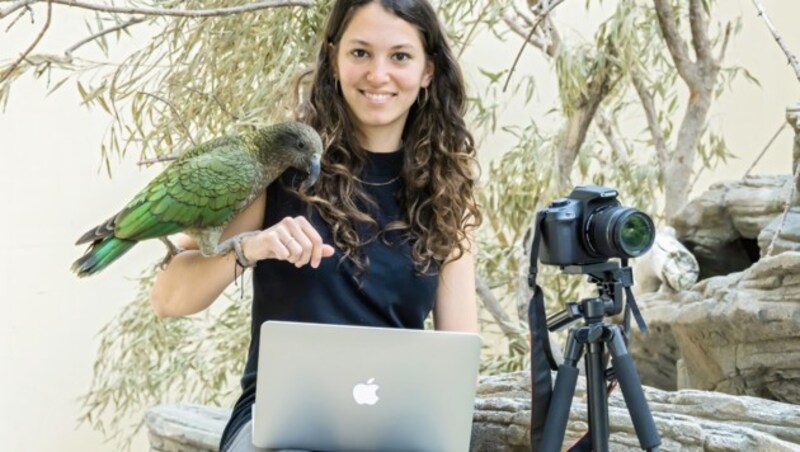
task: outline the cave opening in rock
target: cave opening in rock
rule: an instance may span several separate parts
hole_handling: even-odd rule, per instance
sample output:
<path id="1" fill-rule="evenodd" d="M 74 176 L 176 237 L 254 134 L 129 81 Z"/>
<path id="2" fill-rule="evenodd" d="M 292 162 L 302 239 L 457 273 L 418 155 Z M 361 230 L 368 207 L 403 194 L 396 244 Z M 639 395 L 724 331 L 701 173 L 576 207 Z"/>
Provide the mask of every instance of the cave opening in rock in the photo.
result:
<path id="1" fill-rule="evenodd" d="M 760 254 L 760 250 L 756 239 L 751 239 L 740 237 L 736 239 L 718 247 L 712 251 L 703 248 L 694 243 L 688 241 L 683 243 L 696 258 L 699 266 L 699 276 L 698 280 L 702 280 L 715 276 L 720 276 L 742 271 L 746 269 L 759 260 Z"/>

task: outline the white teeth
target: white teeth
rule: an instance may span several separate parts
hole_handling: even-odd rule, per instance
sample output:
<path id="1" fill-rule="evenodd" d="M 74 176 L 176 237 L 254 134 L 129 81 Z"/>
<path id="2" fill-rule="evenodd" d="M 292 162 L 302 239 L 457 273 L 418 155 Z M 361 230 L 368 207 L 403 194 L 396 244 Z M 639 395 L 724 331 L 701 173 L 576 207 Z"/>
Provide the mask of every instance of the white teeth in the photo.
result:
<path id="1" fill-rule="evenodd" d="M 373 100 L 380 101 L 386 100 L 387 99 L 391 97 L 391 94 L 379 94 L 364 92 L 365 96 Z"/>

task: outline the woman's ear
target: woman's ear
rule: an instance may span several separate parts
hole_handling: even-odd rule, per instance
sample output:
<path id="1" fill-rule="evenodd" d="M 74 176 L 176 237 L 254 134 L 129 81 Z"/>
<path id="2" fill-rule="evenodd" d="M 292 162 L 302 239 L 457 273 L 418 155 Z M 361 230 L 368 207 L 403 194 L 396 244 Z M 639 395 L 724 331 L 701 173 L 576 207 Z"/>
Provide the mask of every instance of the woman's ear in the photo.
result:
<path id="1" fill-rule="evenodd" d="M 424 68 L 421 84 L 421 88 L 427 88 L 430 84 L 432 80 L 434 73 L 435 68 L 432 60 L 428 59 L 425 64 L 425 70 Z"/>

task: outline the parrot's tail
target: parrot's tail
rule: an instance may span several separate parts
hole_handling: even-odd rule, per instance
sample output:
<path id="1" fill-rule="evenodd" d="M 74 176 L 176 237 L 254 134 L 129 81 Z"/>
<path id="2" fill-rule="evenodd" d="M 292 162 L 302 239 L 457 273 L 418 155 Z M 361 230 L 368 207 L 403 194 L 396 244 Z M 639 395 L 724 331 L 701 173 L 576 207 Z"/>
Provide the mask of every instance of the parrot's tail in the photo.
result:
<path id="1" fill-rule="evenodd" d="M 80 277 L 84 277 L 92 275 L 101 271 L 133 247 L 137 241 L 119 239 L 113 236 L 109 236 L 103 240 L 93 243 L 86 253 L 78 259 L 72 265 L 70 269 Z"/>

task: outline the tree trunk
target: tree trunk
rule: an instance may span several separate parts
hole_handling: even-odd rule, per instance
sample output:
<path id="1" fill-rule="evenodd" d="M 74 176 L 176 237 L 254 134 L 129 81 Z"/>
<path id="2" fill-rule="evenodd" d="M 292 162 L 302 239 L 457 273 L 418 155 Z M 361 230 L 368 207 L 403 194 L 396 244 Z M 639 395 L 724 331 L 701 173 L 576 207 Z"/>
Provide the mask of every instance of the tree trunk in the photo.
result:
<path id="1" fill-rule="evenodd" d="M 558 152 L 557 162 L 558 166 L 558 174 L 559 192 L 565 194 L 571 191 L 572 186 L 571 173 L 573 167 L 579 151 L 585 139 L 587 131 L 596 110 L 597 104 L 592 105 L 592 106 L 581 108 L 573 112 L 567 119 L 562 142 Z"/>
<path id="2" fill-rule="evenodd" d="M 664 171 L 666 204 L 664 209 L 668 224 L 670 224 L 682 207 L 686 204 L 691 186 L 691 179 L 697 148 L 710 106 L 713 87 L 718 70 L 714 70 L 713 74 L 709 74 L 704 87 L 691 93 L 688 106 L 680 127 L 675 150 L 667 160 L 667 166 Z"/>

